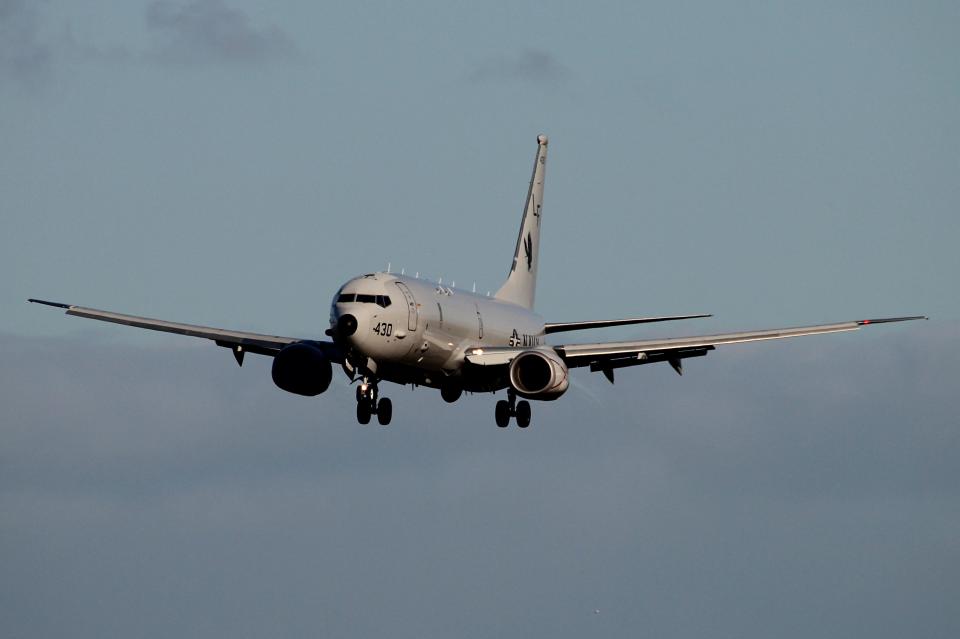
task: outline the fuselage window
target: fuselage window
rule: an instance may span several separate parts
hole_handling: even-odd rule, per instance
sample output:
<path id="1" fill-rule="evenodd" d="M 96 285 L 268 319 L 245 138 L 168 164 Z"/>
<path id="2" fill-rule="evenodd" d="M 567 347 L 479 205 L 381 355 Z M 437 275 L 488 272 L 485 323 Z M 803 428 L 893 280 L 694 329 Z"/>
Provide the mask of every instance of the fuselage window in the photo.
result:
<path id="1" fill-rule="evenodd" d="M 356 299 L 357 303 L 375 303 L 376 299 L 376 295 L 364 294 L 357 294 Z"/>
<path id="2" fill-rule="evenodd" d="M 344 293 L 339 295 L 337 302 L 340 303 L 346 303 L 353 302 L 355 298 L 355 293 Z"/>
<path id="3" fill-rule="evenodd" d="M 390 306 L 391 302 L 389 296 L 381 295 L 376 295 L 376 304 L 384 308 Z"/>

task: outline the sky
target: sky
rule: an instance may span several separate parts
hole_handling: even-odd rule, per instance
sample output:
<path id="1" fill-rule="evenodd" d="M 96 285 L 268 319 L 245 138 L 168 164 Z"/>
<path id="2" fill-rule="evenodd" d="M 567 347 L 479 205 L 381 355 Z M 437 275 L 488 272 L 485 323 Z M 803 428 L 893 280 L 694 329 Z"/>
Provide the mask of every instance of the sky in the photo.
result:
<path id="1" fill-rule="evenodd" d="M 290 0 L 279 9 L 241 0 L 63 1 L 0 0 L 0 520 L 0 628 L 5 636 L 585 636 L 878 636 L 955 637 L 960 629 L 960 505 L 956 397 L 960 328 L 956 277 L 960 270 L 960 10 L 955 3 L 355 3 L 342 7 Z M 351 389 L 341 379 L 318 399 L 294 398 L 271 385 L 267 358 L 249 357 L 242 368 L 209 343 L 80 320 L 24 301 L 36 297 L 174 320 L 303 337 L 321 336 L 334 290 L 355 274 L 391 267 L 483 291 L 496 289 L 508 270 L 538 133 L 550 135 L 538 309 L 549 321 L 707 312 L 716 317 L 677 325 L 604 331 L 581 339 L 687 334 L 913 314 L 932 320 L 775 344 L 723 348 L 687 365 L 682 379 L 665 365 L 618 372 L 616 385 L 580 370 L 562 401 L 536 405 L 530 430 L 495 428 L 492 397 L 475 395 L 448 407 L 435 393 L 391 387 L 396 412 L 390 428 L 357 426 Z"/>

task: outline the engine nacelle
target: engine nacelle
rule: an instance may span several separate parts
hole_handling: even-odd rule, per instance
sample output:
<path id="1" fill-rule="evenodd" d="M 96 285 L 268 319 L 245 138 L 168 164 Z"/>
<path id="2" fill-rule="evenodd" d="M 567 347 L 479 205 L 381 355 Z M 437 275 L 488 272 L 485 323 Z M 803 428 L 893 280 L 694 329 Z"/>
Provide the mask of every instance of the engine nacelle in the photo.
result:
<path id="1" fill-rule="evenodd" d="M 319 348 L 305 343 L 294 343 L 283 348 L 274 358 L 272 369 L 272 378 L 277 387 L 288 392 L 306 396 L 314 396 L 326 391 L 332 379 L 332 369 L 331 362 Z"/>
<path id="2" fill-rule="evenodd" d="M 530 350 L 520 354 L 512 360 L 509 366 L 509 380 L 512 387 L 518 394 L 524 397 L 541 400 L 554 400 L 561 396 L 567 389 L 569 385 L 568 368 L 560 357 L 553 350 Z"/>

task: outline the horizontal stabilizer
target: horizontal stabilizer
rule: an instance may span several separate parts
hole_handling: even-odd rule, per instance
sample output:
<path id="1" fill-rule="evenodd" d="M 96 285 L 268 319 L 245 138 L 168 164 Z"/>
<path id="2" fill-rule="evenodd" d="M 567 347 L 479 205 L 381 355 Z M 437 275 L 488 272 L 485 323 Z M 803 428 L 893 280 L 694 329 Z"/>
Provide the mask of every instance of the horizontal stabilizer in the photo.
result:
<path id="1" fill-rule="evenodd" d="M 545 324 L 545 334 L 586 329 L 603 328 L 626 325 L 669 321 L 712 317 L 711 313 L 690 315 L 652 317 L 609 320 L 599 320 L 575 322 L 555 323 L 549 323 Z"/>

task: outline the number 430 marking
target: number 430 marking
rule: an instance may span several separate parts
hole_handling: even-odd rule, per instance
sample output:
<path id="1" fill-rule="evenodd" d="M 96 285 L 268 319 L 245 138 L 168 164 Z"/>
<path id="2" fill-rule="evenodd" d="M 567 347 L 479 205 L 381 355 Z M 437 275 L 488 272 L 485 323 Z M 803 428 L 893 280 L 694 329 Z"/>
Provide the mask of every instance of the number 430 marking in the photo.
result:
<path id="1" fill-rule="evenodd" d="M 385 337 L 391 336 L 393 332 L 393 327 L 392 323 L 388 323 L 380 322 L 373 327 L 373 332 L 378 335 Z"/>

